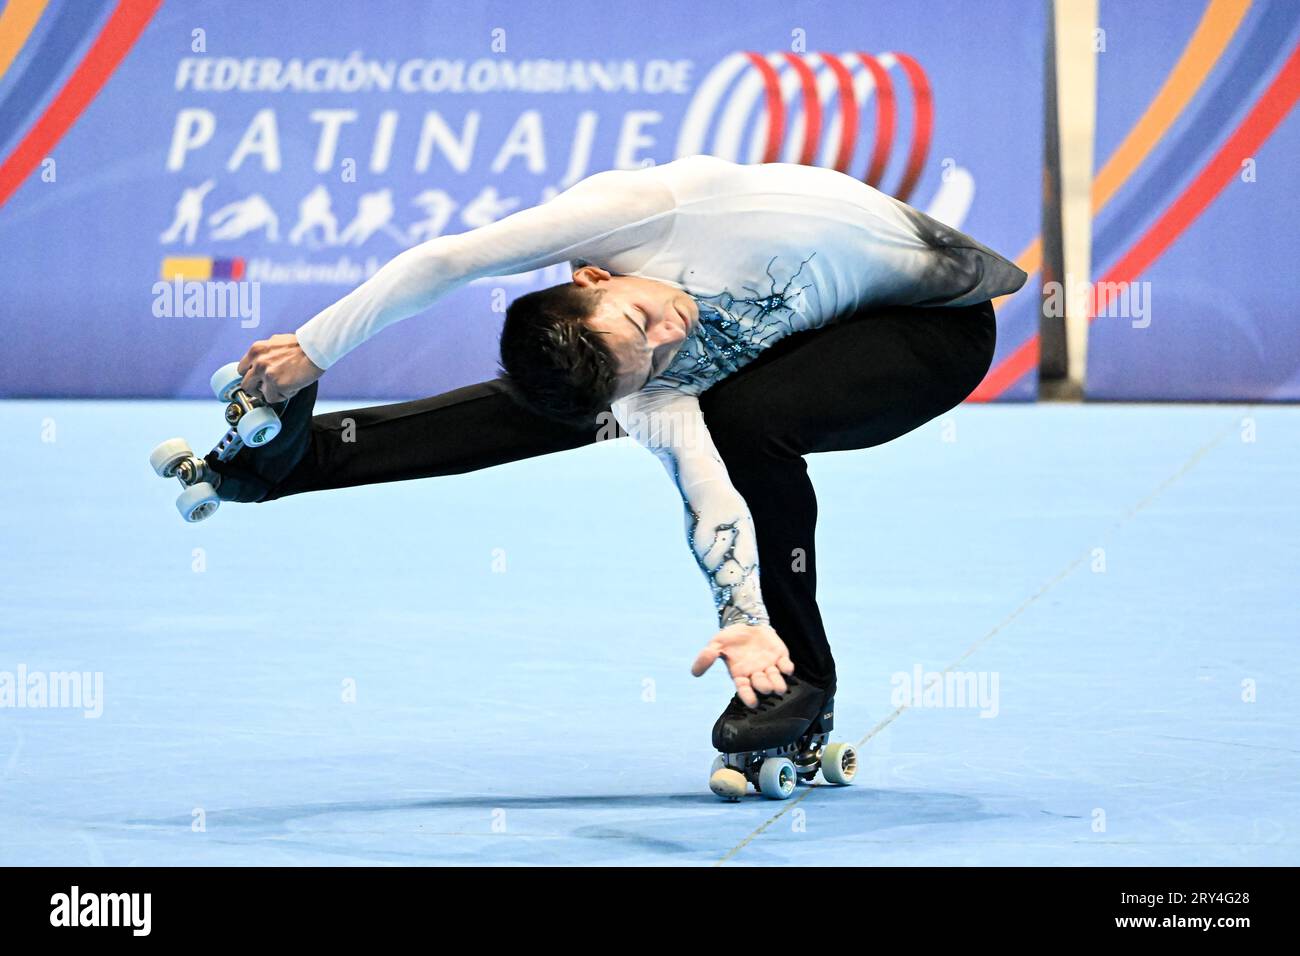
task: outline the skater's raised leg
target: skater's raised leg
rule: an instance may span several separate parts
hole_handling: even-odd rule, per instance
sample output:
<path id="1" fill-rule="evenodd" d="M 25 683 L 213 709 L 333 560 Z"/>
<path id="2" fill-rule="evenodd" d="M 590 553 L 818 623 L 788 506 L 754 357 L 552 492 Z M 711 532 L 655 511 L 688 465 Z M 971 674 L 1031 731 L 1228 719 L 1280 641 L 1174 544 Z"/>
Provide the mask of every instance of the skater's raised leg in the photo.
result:
<path id="1" fill-rule="evenodd" d="M 275 441 L 259 449 L 244 449 L 229 463 L 209 462 L 224 476 L 219 491 L 224 500 L 260 502 L 311 491 L 456 474 L 579 447 L 597 440 L 598 424 L 578 429 L 538 416 L 516 405 L 500 381 L 491 380 L 419 400 L 353 409 L 312 416 L 318 388 L 314 382 L 291 398 L 280 413 L 283 429 Z M 605 425 L 607 435 L 617 426 Z"/>
<path id="2" fill-rule="evenodd" d="M 268 494 L 269 499 L 318 490 L 467 473 L 484 468 L 580 447 L 595 442 L 600 432 L 596 421 L 585 427 L 568 426 L 540 416 L 517 405 L 501 381 L 490 380 L 424 399 L 318 415 L 310 422 L 310 436 L 300 461 Z"/>

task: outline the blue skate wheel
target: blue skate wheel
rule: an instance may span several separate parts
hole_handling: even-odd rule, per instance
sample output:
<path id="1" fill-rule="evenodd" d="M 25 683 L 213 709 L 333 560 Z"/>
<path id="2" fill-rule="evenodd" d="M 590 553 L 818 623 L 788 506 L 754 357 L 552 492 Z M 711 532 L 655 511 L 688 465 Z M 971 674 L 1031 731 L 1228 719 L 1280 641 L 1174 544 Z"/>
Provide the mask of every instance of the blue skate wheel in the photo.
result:
<path id="1" fill-rule="evenodd" d="M 177 509 L 186 521 L 192 523 L 204 520 L 212 515 L 220 506 L 220 499 L 214 486 L 207 482 L 201 482 L 185 488 L 176 501 Z"/>
<path id="2" fill-rule="evenodd" d="M 765 798 L 777 800 L 788 799 L 795 791 L 798 781 L 798 774 L 792 761 L 786 757 L 768 759 L 762 764 L 759 774 L 759 788 Z"/>
<path id="3" fill-rule="evenodd" d="M 238 362 L 233 362 L 221 367 L 211 376 L 210 385 L 213 394 L 222 401 L 228 402 L 235 387 L 239 385 L 244 376 L 238 371 Z"/>
<path id="4" fill-rule="evenodd" d="M 827 782 L 837 785 L 847 785 L 851 783 L 857 771 L 857 760 L 855 748 L 848 743 L 835 743 L 828 746 L 823 750 L 820 760 L 822 775 Z"/>
<path id="5" fill-rule="evenodd" d="M 179 438 L 175 438 L 160 443 L 151 453 L 149 459 L 151 467 L 158 476 L 165 478 L 173 477 L 177 467 L 181 462 L 194 455 L 186 440 Z"/>
<path id="6" fill-rule="evenodd" d="M 240 418 L 236 427 L 238 434 L 246 446 L 254 448 L 267 444 L 277 436 L 281 429 L 281 424 L 273 409 L 263 405 L 254 408 Z"/>

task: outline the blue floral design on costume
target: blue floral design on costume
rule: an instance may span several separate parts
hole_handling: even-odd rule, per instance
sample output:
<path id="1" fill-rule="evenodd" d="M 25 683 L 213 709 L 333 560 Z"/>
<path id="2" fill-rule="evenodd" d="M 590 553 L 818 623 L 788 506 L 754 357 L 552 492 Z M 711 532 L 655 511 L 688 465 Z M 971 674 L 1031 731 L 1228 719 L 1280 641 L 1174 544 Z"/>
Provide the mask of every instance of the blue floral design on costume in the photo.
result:
<path id="1" fill-rule="evenodd" d="M 766 271 L 772 286 L 765 292 L 748 288 L 741 297 L 728 290 L 706 297 L 688 291 L 699 307 L 699 319 L 668 367 L 654 381 L 654 386 L 670 388 L 697 395 L 755 359 L 774 342 L 797 330 L 798 300 L 811 282 L 800 283 L 800 277 L 813 252 L 784 283 L 772 273 L 775 257 L 769 262 Z"/>

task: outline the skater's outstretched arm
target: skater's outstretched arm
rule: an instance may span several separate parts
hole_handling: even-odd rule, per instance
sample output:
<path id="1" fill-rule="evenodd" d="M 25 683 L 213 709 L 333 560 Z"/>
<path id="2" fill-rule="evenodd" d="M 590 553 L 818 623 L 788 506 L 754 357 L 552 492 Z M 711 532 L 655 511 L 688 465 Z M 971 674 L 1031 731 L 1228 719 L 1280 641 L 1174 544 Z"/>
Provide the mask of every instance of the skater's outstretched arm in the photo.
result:
<path id="1" fill-rule="evenodd" d="M 709 434 L 697 398 L 671 389 L 641 391 L 613 404 L 614 415 L 625 430 L 655 455 L 678 487 L 684 506 L 688 544 L 713 593 L 721 629 L 697 659 L 692 671 L 699 677 L 721 656 L 743 700 L 752 707 L 757 705 L 756 693 L 786 692 L 782 675 L 794 672 L 786 647 L 771 627 L 760 589 L 758 553 L 752 518 L 745 500 L 732 485 L 725 466 Z"/>
<path id="2" fill-rule="evenodd" d="M 480 277 L 516 274 L 594 254 L 607 257 L 622 249 L 650 259 L 668 226 L 666 218 L 676 204 L 671 191 L 649 170 L 613 170 L 590 176 L 549 201 L 464 233 L 437 237 L 398 255 L 358 288 L 304 324 L 297 332 L 300 345 L 316 365 L 326 368 L 387 325 L 421 311 L 452 290 Z M 663 218 L 663 229 L 655 226 Z"/>
<path id="3" fill-rule="evenodd" d="M 590 256 L 606 261 L 619 256 L 621 267 L 630 272 L 653 257 L 671 229 L 670 215 L 676 202 L 672 192 L 649 167 L 642 170 L 612 170 L 590 176 L 549 201 L 464 233 L 437 237 L 397 255 L 359 287 L 309 320 L 292 336 L 276 336 L 255 346 L 245 358 L 258 381 L 244 383 L 287 396 L 315 379 L 348 352 L 390 324 L 420 312 L 451 291 L 481 277 L 515 274 Z"/>

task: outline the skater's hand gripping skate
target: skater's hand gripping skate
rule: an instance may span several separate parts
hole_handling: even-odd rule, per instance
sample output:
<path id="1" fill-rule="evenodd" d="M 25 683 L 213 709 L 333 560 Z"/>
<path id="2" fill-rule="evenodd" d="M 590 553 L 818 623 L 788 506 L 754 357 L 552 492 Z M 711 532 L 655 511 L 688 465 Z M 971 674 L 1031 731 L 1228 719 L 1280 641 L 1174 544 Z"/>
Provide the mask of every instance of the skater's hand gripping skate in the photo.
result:
<path id="1" fill-rule="evenodd" d="M 752 709 L 758 706 L 757 693 L 785 693 L 788 689 L 783 676 L 794 673 L 794 667 L 785 644 L 771 627 L 765 624 L 749 624 L 744 622 L 730 625 L 718 632 L 693 663 L 692 674 L 698 677 L 705 673 L 719 658 L 723 659 L 741 700 Z"/>
<path id="2" fill-rule="evenodd" d="M 322 376 L 324 372 L 309 359 L 299 345 L 294 334 L 275 334 L 268 339 L 255 342 L 238 364 L 238 371 L 243 373 L 242 388 L 251 394 L 259 395 L 270 404 L 286 400 Z"/>

